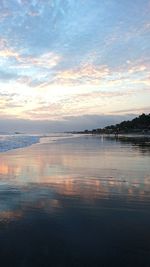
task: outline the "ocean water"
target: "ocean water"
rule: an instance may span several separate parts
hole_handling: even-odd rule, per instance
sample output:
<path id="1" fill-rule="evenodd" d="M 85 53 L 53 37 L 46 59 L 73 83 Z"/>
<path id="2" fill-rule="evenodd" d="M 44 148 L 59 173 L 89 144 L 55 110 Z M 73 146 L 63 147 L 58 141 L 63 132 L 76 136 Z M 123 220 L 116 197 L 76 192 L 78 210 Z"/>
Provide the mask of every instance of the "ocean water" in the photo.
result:
<path id="1" fill-rule="evenodd" d="M 45 134 L 40 135 L 38 134 L 35 135 L 31 134 L 9 134 L 5 133 L 7 134 L 0 134 L 0 152 L 5 152 L 9 150 L 26 147 L 40 142 L 41 143 L 50 143 L 61 140 L 68 138 L 67 139 L 75 137 L 79 136 L 78 135 L 72 134 L 59 133 Z"/>
<path id="2" fill-rule="evenodd" d="M 37 143 L 27 147 L 9 150 L 0 154 L 0 254 L 1 266 L 27 267 L 34 266 L 47 267 L 52 266 L 92 266 L 120 266 L 150 266 L 150 151 L 150 147 L 136 140 L 122 140 L 100 136 L 52 135 L 36 139 Z"/>
<path id="3" fill-rule="evenodd" d="M 40 136 L 36 135 L 32 135 L 16 134 L 4 134 L 6 135 L 0 134 L 0 152 L 4 152 L 9 150 L 14 149 L 20 148 L 32 145 L 33 144 L 38 143 L 40 139 Z"/>

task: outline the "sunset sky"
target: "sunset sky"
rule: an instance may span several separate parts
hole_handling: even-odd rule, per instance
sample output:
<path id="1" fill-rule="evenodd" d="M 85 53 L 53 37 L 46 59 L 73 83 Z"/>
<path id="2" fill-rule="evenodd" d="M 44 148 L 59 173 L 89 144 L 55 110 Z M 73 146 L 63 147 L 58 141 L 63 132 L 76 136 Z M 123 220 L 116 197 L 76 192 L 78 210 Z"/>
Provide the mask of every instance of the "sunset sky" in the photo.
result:
<path id="1" fill-rule="evenodd" d="M 0 0 L 0 7 L 0 122 L 1 130 L 8 130 L 27 129 L 34 125 L 36 129 L 43 127 L 48 130 L 65 130 L 100 127 L 106 124 L 135 116 L 143 112 L 150 113 L 150 0 L 144 0 L 45 0 Z"/>

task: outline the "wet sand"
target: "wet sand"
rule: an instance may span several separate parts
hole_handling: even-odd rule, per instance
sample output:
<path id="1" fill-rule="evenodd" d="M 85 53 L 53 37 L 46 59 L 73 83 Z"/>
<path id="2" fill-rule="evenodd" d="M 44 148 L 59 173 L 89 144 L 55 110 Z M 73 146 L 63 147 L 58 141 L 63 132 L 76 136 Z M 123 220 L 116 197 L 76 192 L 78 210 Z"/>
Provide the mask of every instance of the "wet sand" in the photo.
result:
<path id="1" fill-rule="evenodd" d="M 129 142 L 124 143 L 118 140 L 94 136 L 82 136 L 82 137 L 66 139 L 51 143 L 48 140 L 42 143 L 0 154 L 0 256 L 3 266 L 92 266 L 150 266 L 150 226 L 150 152 L 148 148 L 144 148 Z"/>

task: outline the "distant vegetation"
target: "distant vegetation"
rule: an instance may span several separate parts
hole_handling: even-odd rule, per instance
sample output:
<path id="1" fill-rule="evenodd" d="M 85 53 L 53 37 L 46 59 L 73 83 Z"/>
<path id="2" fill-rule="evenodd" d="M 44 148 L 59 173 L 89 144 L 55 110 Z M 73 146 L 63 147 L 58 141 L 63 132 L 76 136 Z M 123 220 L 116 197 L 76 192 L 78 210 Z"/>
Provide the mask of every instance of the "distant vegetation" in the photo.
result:
<path id="1" fill-rule="evenodd" d="M 86 130 L 81 133 L 88 133 L 97 134 L 104 133 L 108 134 L 112 134 L 135 133 L 150 133 L 150 114 L 147 115 L 143 113 L 143 114 L 138 117 L 137 117 L 132 120 L 124 121 L 118 124 L 114 125 L 107 126 L 103 128 L 99 128 L 91 130 L 92 131 Z"/>

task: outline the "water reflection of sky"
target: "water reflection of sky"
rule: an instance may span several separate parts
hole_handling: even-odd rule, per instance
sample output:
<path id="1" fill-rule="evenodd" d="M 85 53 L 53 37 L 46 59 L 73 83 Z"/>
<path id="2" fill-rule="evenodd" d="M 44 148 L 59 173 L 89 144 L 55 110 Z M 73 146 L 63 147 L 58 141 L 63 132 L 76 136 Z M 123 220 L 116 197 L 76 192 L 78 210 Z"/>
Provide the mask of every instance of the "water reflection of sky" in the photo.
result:
<path id="1" fill-rule="evenodd" d="M 145 203 L 149 203 L 150 183 L 150 175 L 149 156 L 141 154 L 139 149 L 133 149 L 131 145 L 127 143 L 123 146 L 121 143 L 114 140 L 102 139 L 95 137 L 81 137 L 73 139 L 63 140 L 52 144 L 47 144 L 47 142 L 23 149 L 20 149 L 1 154 L 0 169 L 0 216 L 1 220 L 15 218 L 20 218 L 28 210 L 36 211 L 40 209 L 45 210 L 50 213 L 55 211 L 60 212 L 64 207 L 64 200 L 68 199 L 68 203 L 74 201 L 78 206 L 86 208 L 86 206 L 98 209 L 101 208 L 118 208 L 123 209 L 127 208 L 133 210 L 141 207 L 145 207 Z M 119 204 L 115 205 L 119 200 Z"/>
<path id="2" fill-rule="evenodd" d="M 150 252 L 150 211 L 149 207 L 150 201 L 150 177 L 149 154 L 143 154 L 138 148 L 134 149 L 130 143 L 123 144 L 119 141 L 103 139 L 91 136 L 60 140 L 49 144 L 45 142 L 26 148 L 9 151 L 0 155 L 0 253 L 1 265 L 7 267 L 42 267 L 61 267 L 85 267 L 109 266 L 122 267 L 132 266 L 141 267 L 150 266 L 149 256 Z"/>

